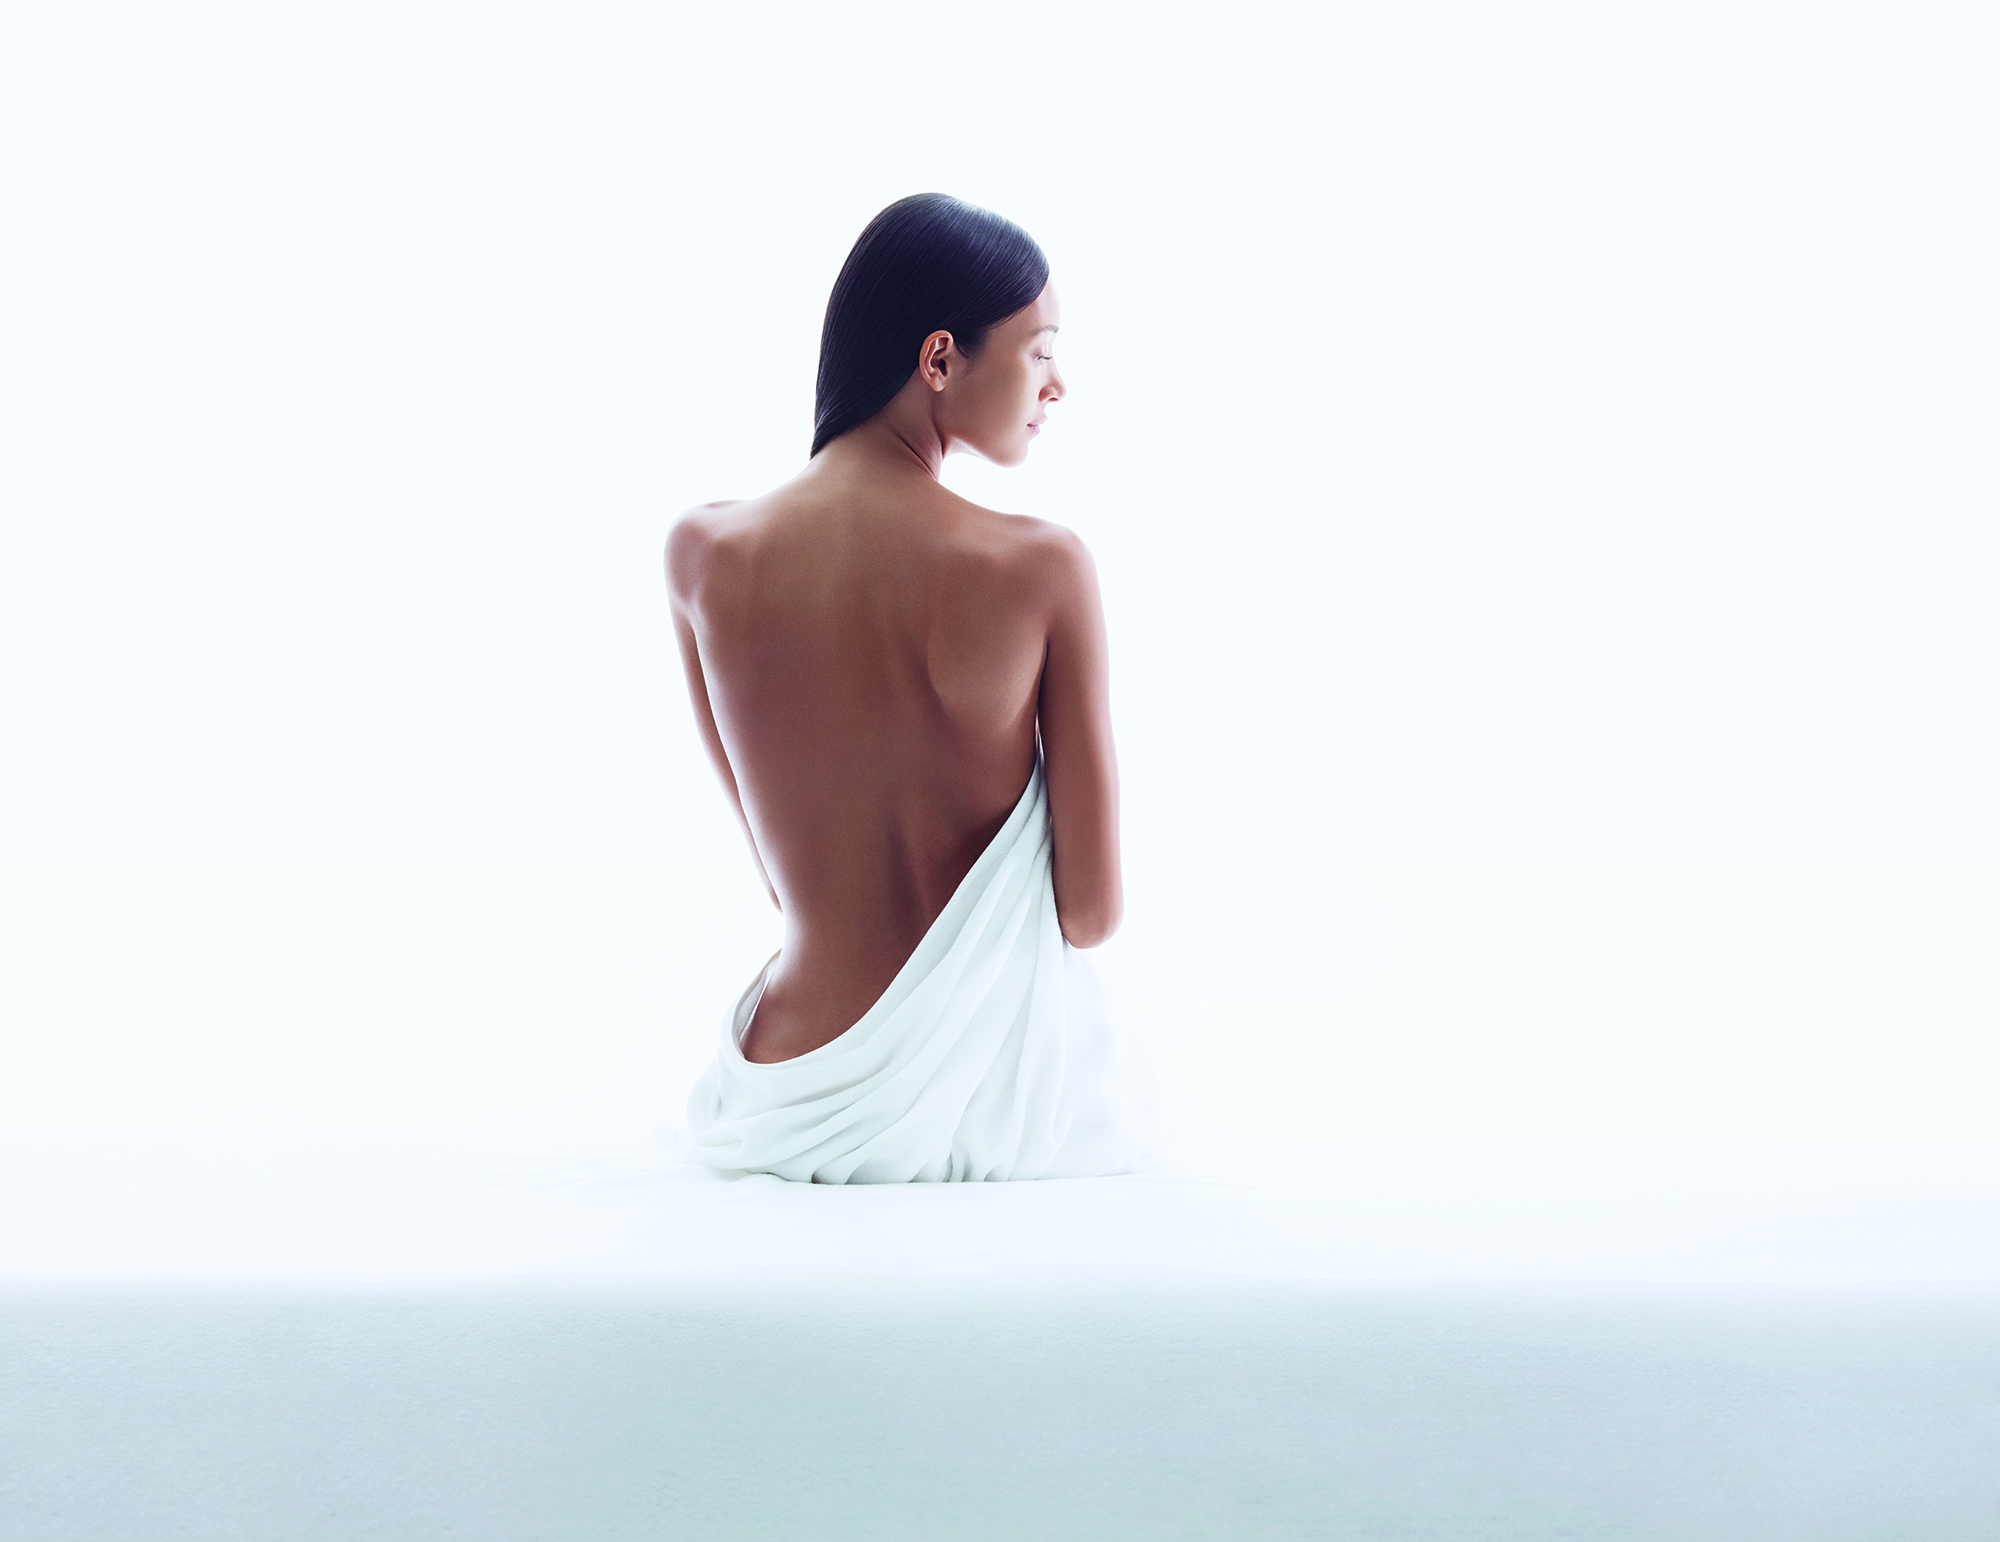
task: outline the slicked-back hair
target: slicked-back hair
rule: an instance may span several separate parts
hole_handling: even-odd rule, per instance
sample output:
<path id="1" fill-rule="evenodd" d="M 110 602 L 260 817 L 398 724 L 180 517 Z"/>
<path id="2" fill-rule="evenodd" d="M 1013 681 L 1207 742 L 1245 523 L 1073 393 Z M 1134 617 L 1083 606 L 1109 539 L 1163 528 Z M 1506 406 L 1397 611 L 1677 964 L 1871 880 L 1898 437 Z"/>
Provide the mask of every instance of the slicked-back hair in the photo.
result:
<path id="1" fill-rule="evenodd" d="M 934 331 L 949 331 L 958 349 L 969 357 L 979 352 L 992 326 L 1036 300 L 1048 281 L 1049 265 L 1037 243 L 1019 226 L 994 213 L 944 194 L 924 193 L 897 200 L 874 217 L 860 235 L 835 281 L 825 316 L 818 371 L 812 452 L 881 411 L 915 371 L 920 344 Z"/>

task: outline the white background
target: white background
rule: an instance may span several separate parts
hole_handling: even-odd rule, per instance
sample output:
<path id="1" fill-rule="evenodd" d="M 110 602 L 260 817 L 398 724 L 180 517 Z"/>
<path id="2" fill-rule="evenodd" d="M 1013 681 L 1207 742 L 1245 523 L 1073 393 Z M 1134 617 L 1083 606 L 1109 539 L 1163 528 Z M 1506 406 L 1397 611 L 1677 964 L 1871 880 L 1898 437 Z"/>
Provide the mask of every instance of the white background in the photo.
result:
<path id="1" fill-rule="evenodd" d="M 678 509 L 769 488 L 802 463 L 824 296 L 853 236 L 893 197 L 943 189 L 1018 219 L 1053 260 L 1070 397 L 1021 471 L 953 461 L 946 477 L 972 498 L 1074 525 L 1096 550 L 1112 625 L 1132 896 L 1126 932 L 1104 953 L 1200 1123 L 1221 1133 L 1987 1140 L 2000 1053 L 2000 547 L 1994 426 L 2000 326 L 1994 31 L 1973 6 L 946 8 L 392 5 L 15 8 L 0 44 L 0 1021 L 0 1128 L 31 1130 L 625 1129 L 672 1118 L 728 1004 L 776 936 L 683 704 L 658 569 Z"/>

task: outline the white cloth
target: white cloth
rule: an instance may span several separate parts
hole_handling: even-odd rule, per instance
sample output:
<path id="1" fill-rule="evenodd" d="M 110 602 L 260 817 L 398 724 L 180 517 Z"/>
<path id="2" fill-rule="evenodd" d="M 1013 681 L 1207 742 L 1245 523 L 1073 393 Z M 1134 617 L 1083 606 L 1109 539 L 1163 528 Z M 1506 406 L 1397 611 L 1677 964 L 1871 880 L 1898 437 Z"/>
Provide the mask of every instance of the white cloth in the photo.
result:
<path id="1" fill-rule="evenodd" d="M 824 1183 L 979 1181 L 1106 1175 L 1145 1166 L 1163 1141 L 1158 1089 L 1150 1064 L 1119 1021 L 1090 961 L 1067 944 L 1059 928 L 1052 883 L 1052 838 L 1044 776 L 1038 759 L 1022 798 L 882 996 L 841 1036 L 799 1057 L 766 1065 L 745 1060 L 740 1044 L 776 956 L 737 1001 L 723 1025 L 718 1054 L 690 1094 L 684 1156 L 708 1166 Z"/>

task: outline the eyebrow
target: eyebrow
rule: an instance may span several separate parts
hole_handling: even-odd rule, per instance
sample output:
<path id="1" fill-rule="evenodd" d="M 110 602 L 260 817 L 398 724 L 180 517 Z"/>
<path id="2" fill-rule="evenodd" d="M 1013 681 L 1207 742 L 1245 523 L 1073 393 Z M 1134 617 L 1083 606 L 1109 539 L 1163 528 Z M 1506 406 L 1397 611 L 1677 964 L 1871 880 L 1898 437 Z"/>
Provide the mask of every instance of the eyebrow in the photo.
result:
<path id="1" fill-rule="evenodd" d="M 1059 331 L 1059 325 L 1051 324 L 1045 326 L 1038 330 L 1038 335 L 1044 332 L 1053 333 Z"/>

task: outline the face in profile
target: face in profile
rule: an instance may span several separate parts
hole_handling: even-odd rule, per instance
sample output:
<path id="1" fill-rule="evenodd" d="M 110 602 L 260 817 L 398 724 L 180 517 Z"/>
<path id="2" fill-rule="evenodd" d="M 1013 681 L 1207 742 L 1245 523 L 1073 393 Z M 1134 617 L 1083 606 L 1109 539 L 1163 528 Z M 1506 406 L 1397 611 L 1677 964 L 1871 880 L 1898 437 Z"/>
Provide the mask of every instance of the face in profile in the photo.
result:
<path id="1" fill-rule="evenodd" d="M 1059 320 L 1059 305 L 1050 283 L 1029 306 L 992 326 L 977 354 L 968 360 L 959 354 L 949 360 L 961 373 L 949 382 L 937 406 L 937 422 L 948 450 L 966 448 L 1001 466 L 1020 465 L 1041 429 L 1049 404 L 1062 398 L 1065 389 L 1053 355 Z"/>

